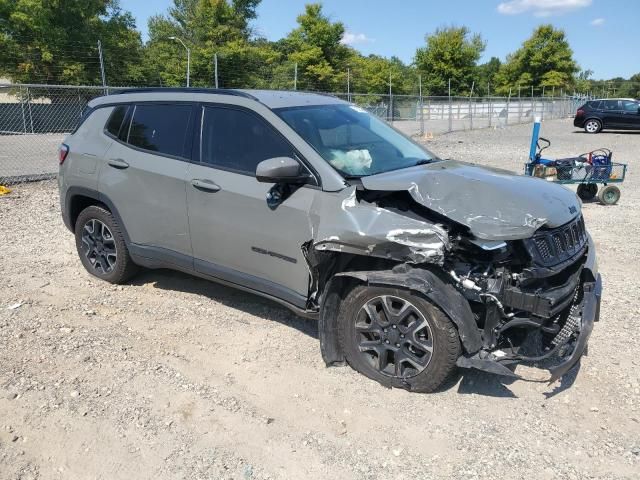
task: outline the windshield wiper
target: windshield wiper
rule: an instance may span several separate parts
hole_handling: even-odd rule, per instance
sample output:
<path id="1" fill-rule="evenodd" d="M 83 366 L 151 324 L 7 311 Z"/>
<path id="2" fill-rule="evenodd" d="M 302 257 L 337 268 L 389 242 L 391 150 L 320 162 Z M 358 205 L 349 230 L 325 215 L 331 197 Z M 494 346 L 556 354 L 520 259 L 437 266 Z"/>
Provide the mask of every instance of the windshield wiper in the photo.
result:
<path id="1" fill-rule="evenodd" d="M 435 160 L 433 159 L 420 159 L 422 160 L 418 160 L 414 165 L 415 166 L 417 166 L 429 164 L 433 162 Z"/>

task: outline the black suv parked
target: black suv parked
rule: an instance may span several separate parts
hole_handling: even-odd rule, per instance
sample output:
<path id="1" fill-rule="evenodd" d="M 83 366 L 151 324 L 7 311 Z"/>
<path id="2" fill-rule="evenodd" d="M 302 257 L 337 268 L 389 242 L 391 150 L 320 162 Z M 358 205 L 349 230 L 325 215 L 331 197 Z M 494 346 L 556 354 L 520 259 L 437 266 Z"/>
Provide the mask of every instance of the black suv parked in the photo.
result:
<path id="1" fill-rule="evenodd" d="M 640 101 L 631 99 L 603 99 L 589 101 L 578 109 L 574 121 L 574 126 L 580 128 L 584 128 L 587 133 L 597 133 L 605 129 L 621 129 L 619 130 L 635 129 L 640 130 Z"/>

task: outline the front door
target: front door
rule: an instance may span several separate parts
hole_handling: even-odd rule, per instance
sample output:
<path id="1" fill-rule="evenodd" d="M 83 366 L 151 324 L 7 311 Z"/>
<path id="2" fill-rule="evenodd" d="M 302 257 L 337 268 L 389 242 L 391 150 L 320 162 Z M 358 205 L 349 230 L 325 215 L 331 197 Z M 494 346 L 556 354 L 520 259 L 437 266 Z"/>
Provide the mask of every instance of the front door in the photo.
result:
<path id="1" fill-rule="evenodd" d="M 256 165 L 263 160 L 276 157 L 295 157 L 294 148 L 268 122 L 256 113 L 241 108 L 222 106 L 203 106 L 201 110 L 201 138 L 198 156 L 201 162 L 192 164 L 188 173 L 187 196 L 190 229 L 196 270 L 234 283 L 238 283 L 302 306 L 308 293 L 309 273 L 301 248 L 302 244 L 311 239 L 312 233 L 308 214 L 313 199 L 318 189 L 311 186 L 301 187 L 277 207 L 272 209 L 265 200 L 273 185 L 258 182 L 255 177 Z"/>
<path id="2" fill-rule="evenodd" d="M 623 114 L 622 119 L 622 127 L 629 129 L 640 129 L 640 102 L 636 101 L 629 100 L 625 100 L 621 102 L 622 104 L 622 110 Z"/>

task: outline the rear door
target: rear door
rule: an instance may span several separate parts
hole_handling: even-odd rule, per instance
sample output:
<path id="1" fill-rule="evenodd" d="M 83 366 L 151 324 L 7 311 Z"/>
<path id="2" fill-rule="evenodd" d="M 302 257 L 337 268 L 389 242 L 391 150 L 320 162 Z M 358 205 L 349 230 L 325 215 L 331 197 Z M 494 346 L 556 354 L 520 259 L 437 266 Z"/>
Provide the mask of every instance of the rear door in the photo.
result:
<path id="1" fill-rule="evenodd" d="M 262 117 L 250 110 L 222 105 L 202 105 L 201 110 L 201 141 L 194 156 L 199 158 L 201 162 L 192 164 L 188 177 L 187 193 L 190 229 L 196 270 L 282 298 L 294 304 L 301 304 L 306 300 L 309 284 L 309 271 L 301 250 L 302 244 L 312 238 L 309 216 L 310 206 L 318 188 L 307 185 L 296 190 L 276 208 L 270 208 L 267 203 L 267 196 L 274 185 L 258 182 L 255 177 L 256 165 L 263 160 L 276 157 L 295 157 L 296 153 L 288 141 Z"/>
<path id="2" fill-rule="evenodd" d="M 191 151 L 194 116 L 194 105 L 185 103 L 138 103 L 130 106 L 127 116 L 118 132 L 105 130 L 105 134 L 112 138 L 113 143 L 107 152 L 99 178 L 99 190 L 114 204 L 130 238 L 132 252 L 152 258 L 158 257 L 184 267 L 192 267 L 192 256 L 187 216 L 185 180 Z"/>

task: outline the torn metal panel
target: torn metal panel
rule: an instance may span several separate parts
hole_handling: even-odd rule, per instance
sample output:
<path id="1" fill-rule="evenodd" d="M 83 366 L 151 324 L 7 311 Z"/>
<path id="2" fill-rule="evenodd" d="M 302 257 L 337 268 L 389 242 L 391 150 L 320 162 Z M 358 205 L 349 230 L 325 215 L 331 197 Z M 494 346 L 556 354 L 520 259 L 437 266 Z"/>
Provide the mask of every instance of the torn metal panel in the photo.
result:
<path id="1" fill-rule="evenodd" d="M 315 249 L 319 251 L 333 251 L 360 255 L 364 255 L 417 264 L 422 263 L 431 263 L 442 264 L 449 242 L 447 231 L 442 226 L 406 215 L 402 213 L 379 207 L 372 203 L 357 199 L 355 186 L 337 194 L 318 196 L 316 202 L 312 207 L 311 221 Z"/>
<path id="2" fill-rule="evenodd" d="M 573 192 L 559 185 L 531 177 L 516 175 L 508 171 L 475 166 L 460 162 L 448 160 L 361 178 L 364 188 L 375 191 L 408 191 L 416 202 L 469 228 L 476 238 L 488 240 L 512 240 L 528 238 L 542 226 L 555 227 L 565 224 L 580 214 L 580 200 Z"/>

